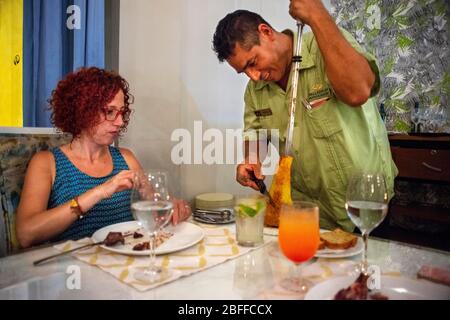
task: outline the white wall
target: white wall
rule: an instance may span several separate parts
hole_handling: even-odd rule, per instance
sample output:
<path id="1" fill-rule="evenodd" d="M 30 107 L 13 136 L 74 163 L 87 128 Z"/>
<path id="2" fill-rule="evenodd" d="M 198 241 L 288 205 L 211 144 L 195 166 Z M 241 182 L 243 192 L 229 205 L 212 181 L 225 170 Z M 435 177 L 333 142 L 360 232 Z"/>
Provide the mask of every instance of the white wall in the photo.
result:
<path id="1" fill-rule="evenodd" d="M 220 64 L 211 48 L 213 34 L 218 21 L 228 13 L 238 9 L 246 9 L 260 13 L 275 29 L 295 28 L 295 23 L 288 13 L 289 0 L 122 0 L 120 20 L 120 45 L 119 68 L 121 74 L 129 81 L 135 97 L 135 110 L 127 134 L 120 144 L 132 149 L 140 160 L 145 168 L 164 168 L 170 171 L 175 194 L 191 200 L 196 194 L 206 192 L 218 192 L 245 193 L 250 191 L 239 186 L 235 181 L 235 165 L 189 165 L 175 166 L 170 159 L 171 148 L 177 143 L 170 141 L 170 135 L 175 128 L 187 128 L 193 135 L 193 122 L 197 120 L 203 121 L 203 130 L 210 128 L 217 128 L 223 131 L 228 128 L 243 128 L 243 93 L 248 79 L 243 75 L 239 75 L 225 63 Z"/>
<path id="2" fill-rule="evenodd" d="M 133 150 L 144 168 L 152 168 L 165 169 L 170 172 L 175 191 L 179 194 L 180 188 L 175 183 L 180 178 L 180 169 L 170 162 L 170 153 L 171 145 L 169 141 L 171 132 L 180 125 L 180 114 L 181 88 L 180 77 L 181 63 L 180 59 L 181 45 L 181 9 L 179 0 L 150 1 L 146 0 L 133 0 L 131 1 L 121 1 L 120 9 L 119 70 L 122 76 L 126 78 L 130 84 L 131 90 L 135 97 L 134 112 L 125 138 L 120 141 L 120 145 L 128 147 Z"/>

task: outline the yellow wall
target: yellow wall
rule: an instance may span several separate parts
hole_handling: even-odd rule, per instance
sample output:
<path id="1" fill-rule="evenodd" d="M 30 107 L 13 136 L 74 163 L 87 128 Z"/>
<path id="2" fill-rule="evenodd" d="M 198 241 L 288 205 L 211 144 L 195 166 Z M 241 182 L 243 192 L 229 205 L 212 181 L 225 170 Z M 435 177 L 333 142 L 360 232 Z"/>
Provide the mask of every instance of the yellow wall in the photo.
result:
<path id="1" fill-rule="evenodd" d="M 23 0 L 0 0 L 0 95 L 0 126 L 12 126 L 21 127 L 23 124 L 22 107 L 22 50 L 23 26 Z"/>

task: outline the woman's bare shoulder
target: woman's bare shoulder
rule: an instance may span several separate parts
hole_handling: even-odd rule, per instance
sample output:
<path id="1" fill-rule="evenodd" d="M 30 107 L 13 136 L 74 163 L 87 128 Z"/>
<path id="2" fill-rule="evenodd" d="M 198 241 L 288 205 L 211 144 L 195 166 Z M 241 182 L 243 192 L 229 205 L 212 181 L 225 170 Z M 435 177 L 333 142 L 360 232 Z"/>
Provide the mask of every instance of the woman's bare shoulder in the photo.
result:
<path id="1" fill-rule="evenodd" d="M 140 170 L 141 168 L 141 166 L 138 160 L 132 151 L 126 148 L 124 148 L 120 147 L 119 150 L 122 155 L 127 163 L 131 170 Z"/>
<path id="2" fill-rule="evenodd" d="M 30 161 L 28 166 L 29 170 L 35 170 L 33 169 L 42 170 L 48 170 L 48 172 L 52 172 L 54 167 L 55 167 L 55 163 L 54 156 L 52 152 L 47 150 L 42 150 L 34 154 Z"/>
<path id="3" fill-rule="evenodd" d="M 43 150 L 35 153 L 31 160 L 39 163 L 42 162 L 54 161 L 54 157 L 52 152 L 48 150 Z"/>

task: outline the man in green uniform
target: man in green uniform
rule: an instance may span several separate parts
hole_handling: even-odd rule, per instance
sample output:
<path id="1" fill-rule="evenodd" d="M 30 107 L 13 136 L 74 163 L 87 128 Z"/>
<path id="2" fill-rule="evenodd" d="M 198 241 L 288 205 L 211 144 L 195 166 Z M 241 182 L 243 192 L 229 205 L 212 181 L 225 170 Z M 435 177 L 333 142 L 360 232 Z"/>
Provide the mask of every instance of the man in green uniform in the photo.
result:
<path id="1" fill-rule="evenodd" d="M 348 32 L 338 28 L 320 0 L 291 0 L 289 13 L 292 17 L 310 26 L 312 32 L 304 35 L 302 41 L 302 60 L 300 70 L 293 144 L 293 160 L 291 177 L 292 199 L 311 201 L 319 203 L 321 227 L 329 229 L 340 227 L 351 232 L 355 227 L 347 216 L 345 208 L 345 195 L 348 182 L 352 174 L 359 171 L 374 171 L 384 173 L 390 199 L 393 195 L 393 181 L 398 171 L 392 159 L 386 130 L 373 97 L 378 93 L 380 84 L 379 73 L 375 58 L 363 50 Z M 279 129 L 280 154 L 283 153 L 289 115 L 291 80 L 291 63 L 296 34 L 289 30 L 277 32 L 258 14 L 243 10 L 239 10 L 225 16 L 217 26 L 213 41 L 214 49 L 221 62 L 225 60 L 239 73 L 244 73 L 250 78 L 245 93 L 244 131 L 248 140 L 259 139 L 257 134 L 251 135 L 252 130 L 267 129 Z M 251 178 L 251 171 L 258 178 L 262 179 L 260 161 L 248 161 L 254 154 L 246 153 L 246 160 L 237 167 L 236 179 L 241 184 L 258 190 Z"/>

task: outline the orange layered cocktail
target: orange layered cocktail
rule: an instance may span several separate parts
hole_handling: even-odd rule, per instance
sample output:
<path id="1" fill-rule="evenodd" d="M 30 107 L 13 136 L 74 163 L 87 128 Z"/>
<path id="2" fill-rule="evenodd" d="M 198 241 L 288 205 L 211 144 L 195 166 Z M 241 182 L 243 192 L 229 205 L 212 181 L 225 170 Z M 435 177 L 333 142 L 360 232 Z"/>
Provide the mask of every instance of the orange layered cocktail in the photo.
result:
<path id="1" fill-rule="evenodd" d="M 284 205 L 281 210 L 279 228 L 279 242 L 281 250 L 286 257 L 295 263 L 300 263 L 308 260 L 314 256 L 318 248 L 319 242 L 319 210 L 317 206 L 311 203 L 303 202 L 294 202 L 293 205 Z"/>

